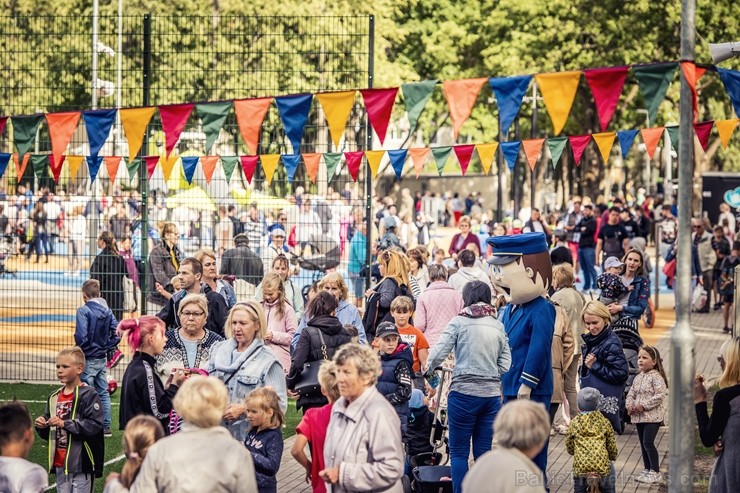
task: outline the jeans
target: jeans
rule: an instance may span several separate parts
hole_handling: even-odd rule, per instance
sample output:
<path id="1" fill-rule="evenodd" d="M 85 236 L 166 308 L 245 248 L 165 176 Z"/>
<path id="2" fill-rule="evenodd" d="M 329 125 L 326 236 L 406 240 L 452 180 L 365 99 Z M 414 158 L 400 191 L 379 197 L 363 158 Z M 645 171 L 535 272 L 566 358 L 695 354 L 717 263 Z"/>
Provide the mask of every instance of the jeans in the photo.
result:
<path id="1" fill-rule="evenodd" d="M 602 477 L 599 482 L 599 489 L 601 493 L 615 493 L 616 477 L 614 464 L 613 461 L 610 465 L 610 475 L 606 477 Z M 586 478 L 584 477 L 573 477 L 574 485 L 574 493 L 587 493 L 589 489 Z"/>
<path id="2" fill-rule="evenodd" d="M 57 493 L 91 493 L 93 490 L 93 485 L 94 479 L 92 474 L 76 473 L 65 475 L 63 466 L 56 469 Z"/>
<path id="3" fill-rule="evenodd" d="M 597 276 L 595 266 L 595 248 L 591 247 L 581 247 L 579 250 L 579 260 L 583 274 L 583 290 L 596 289 L 596 282 Z"/>
<path id="4" fill-rule="evenodd" d="M 103 423 L 104 428 L 110 428 L 111 424 L 111 406 L 110 395 L 108 391 L 108 386 L 106 366 L 106 358 L 99 359 L 90 359 L 86 360 L 86 365 L 80 379 L 85 382 L 88 386 L 94 387 L 100 397 L 103 409 L 104 418 Z"/>
<path id="5" fill-rule="evenodd" d="M 491 449 L 493 436 L 493 423 L 497 414 L 501 407 L 501 400 L 499 396 L 485 398 L 468 395 L 459 392 L 453 391 L 449 393 L 447 402 L 451 473 L 454 493 L 461 493 L 463 480 L 468 471 L 468 460 L 472 440 L 473 455 L 476 460 Z"/>
<path id="6" fill-rule="evenodd" d="M 660 426 L 660 423 L 638 423 L 636 425 L 641 448 L 643 461 L 645 469 L 656 472 L 659 472 L 659 455 L 656 447 L 655 446 L 655 439 Z"/>

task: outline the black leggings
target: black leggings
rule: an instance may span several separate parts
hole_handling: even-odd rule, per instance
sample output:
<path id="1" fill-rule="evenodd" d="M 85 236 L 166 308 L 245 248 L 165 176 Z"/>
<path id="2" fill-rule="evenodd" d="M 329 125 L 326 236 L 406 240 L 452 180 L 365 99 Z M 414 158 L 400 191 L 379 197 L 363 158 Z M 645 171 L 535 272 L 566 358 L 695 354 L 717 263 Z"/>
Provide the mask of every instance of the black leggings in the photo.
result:
<path id="1" fill-rule="evenodd" d="M 659 457 L 657 449 L 654 442 L 661 423 L 639 423 L 636 425 L 637 429 L 643 458 L 644 468 L 655 472 L 659 472 Z"/>

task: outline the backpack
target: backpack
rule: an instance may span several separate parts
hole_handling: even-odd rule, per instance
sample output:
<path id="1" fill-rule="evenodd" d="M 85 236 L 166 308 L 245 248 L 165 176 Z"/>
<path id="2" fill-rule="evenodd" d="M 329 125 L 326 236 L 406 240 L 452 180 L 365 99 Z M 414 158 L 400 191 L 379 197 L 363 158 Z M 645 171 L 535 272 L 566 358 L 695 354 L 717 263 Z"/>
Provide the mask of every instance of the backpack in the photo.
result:
<path id="1" fill-rule="evenodd" d="M 379 292 L 375 292 L 368 298 L 364 315 L 362 321 L 364 327 L 369 341 L 375 338 L 375 332 L 378 325 L 385 321 L 394 322 L 389 310 L 391 309 L 380 306 L 380 298 L 381 296 Z M 398 286 L 397 282 L 392 278 L 386 278 L 395 285 L 395 297 L 406 296 L 410 298 L 414 303 L 414 309 L 416 305 L 416 301 L 409 287 L 405 285 Z"/>

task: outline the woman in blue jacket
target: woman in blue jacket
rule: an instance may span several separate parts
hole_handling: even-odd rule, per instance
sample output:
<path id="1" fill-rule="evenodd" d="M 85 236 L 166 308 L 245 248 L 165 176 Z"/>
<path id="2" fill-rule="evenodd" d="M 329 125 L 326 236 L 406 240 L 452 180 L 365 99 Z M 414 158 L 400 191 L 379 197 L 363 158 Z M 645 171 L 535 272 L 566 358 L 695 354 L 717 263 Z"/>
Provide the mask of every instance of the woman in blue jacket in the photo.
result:
<path id="1" fill-rule="evenodd" d="M 645 268 L 645 263 L 643 254 L 640 250 L 632 248 L 625 255 L 622 260 L 625 265 L 622 280 L 630 289 L 619 301 L 608 305 L 608 310 L 610 314 L 617 315 L 622 319 L 633 319 L 634 330 L 637 331 L 637 322 L 643 314 L 648 304 L 650 293 L 650 281 Z"/>

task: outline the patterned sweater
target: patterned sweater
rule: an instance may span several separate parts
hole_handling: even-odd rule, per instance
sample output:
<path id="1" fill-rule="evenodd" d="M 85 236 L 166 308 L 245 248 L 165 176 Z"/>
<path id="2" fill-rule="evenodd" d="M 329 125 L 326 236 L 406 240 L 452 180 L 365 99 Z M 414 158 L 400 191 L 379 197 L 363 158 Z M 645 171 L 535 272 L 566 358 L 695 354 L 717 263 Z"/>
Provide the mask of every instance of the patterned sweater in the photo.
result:
<path id="1" fill-rule="evenodd" d="M 173 369 L 182 369 L 189 368 L 186 349 L 178 328 L 171 329 L 166 332 L 167 341 L 162 353 L 156 357 L 156 373 L 164 383 L 167 381 Z M 214 332 L 205 329 L 205 334 L 198 342 L 193 368 L 206 369 L 209 360 L 212 347 L 217 343 L 224 340 L 222 337 Z"/>
<path id="2" fill-rule="evenodd" d="M 629 408 L 636 405 L 642 405 L 645 411 L 631 415 L 631 422 L 635 424 L 640 423 L 660 423 L 664 421 L 666 412 L 665 404 L 667 393 L 667 386 L 660 373 L 654 369 L 646 373 L 640 372 L 634 379 L 626 398 L 626 407 Z"/>
<path id="3" fill-rule="evenodd" d="M 416 308 L 414 315 L 414 325 L 424 333 L 431 348 L 436 344 L 449 321 L 461 311 L 464 305 L 461 294 L 454 290 L 446 281 L 434 281 L 428 286 L 417 299 Z"/>
<path id="4" fill-rule="evenodd" d="M 566 444 L 567 452 L 573 456 L 573 475 L 579 477 L 584 476 L 591 472 L 599 473 L 603 478 L 610 474 L 610 461 L 616 460 L 618 452 L 615 434 L 610 422 L 599 410 L 580 414 L 571 421 L 566 437 Z"/>

